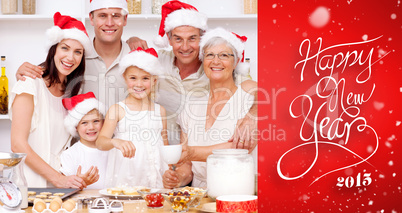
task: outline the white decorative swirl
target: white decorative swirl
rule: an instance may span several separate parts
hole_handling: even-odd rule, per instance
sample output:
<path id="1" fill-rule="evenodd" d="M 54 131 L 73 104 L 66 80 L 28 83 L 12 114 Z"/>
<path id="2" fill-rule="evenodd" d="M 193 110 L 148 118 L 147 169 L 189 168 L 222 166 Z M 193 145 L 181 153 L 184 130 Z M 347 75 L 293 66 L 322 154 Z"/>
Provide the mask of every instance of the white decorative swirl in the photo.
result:
<path id="1" fill-rule="evenodd" d="M 368 157 L 364 158 L 344 146 L 341 145 L 333 142 L 323 141 L 317 141 L 307 142 L 299 145 L 289 150 L 282 155 L 279 159 L 277 165 L 277 171 L 279 175 L 282 179 L 289 180 L 293 180 L 298 179 L 302 177 L 308 173 L 314 166 L 318 158 L 318 144 L 327 144 L 336 146 L 341 148 L 347 151 L 362 160 L 358 162 L 347 166 L 346 166 L 336 169 L 327 172 L 314 180 L 310 185 L 310 186 L 323 177 L 334 172 L 355 166 L 365 162 L 374 167 L 374 166 L 367 161 L 369 159 L 377 152 L 379 145 L 378 135 L 377 134 L 374 129 L 370 126 L 362 124 L 357 127 L 359 128 L 363 126 L 364 128 L 358 131 L 361 131 L 367 127 L 371 129 L 375 135 L 376 139 L 376 145 L 375 149 Z M 304 146 L 310 145 L 311 144 L 315 144 L 316 150 L 314 161 L 311 164 L 307 170 L 300 175 L 293 177 L 288 177 L 284 175 L 281 169 L 281 162 L 284 157 L 290 152 Z"/>

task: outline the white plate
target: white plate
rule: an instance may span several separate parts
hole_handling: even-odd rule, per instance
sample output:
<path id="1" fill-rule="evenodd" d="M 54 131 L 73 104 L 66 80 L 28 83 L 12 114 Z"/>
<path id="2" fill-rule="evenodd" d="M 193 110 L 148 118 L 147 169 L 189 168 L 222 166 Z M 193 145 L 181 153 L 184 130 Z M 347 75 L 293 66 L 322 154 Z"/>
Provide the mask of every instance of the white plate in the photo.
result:
<path id="1" fill-rule="evenodd" d="M 207 203 L 203 204 L 202 209 L 201 207 L 201 211 L 206 212 L 216 212 L 216 202 L 212 203 Z"/>
<path id="2" fill-rule="evenodd" d="M 100 194 L 106 196 L 120 198 L 141 198 L 141 195 L 137 194 L 138 195 L 117 195 L 109 194 L 107 191 L 107 189 L 103 189 L 99 191 Z"/>

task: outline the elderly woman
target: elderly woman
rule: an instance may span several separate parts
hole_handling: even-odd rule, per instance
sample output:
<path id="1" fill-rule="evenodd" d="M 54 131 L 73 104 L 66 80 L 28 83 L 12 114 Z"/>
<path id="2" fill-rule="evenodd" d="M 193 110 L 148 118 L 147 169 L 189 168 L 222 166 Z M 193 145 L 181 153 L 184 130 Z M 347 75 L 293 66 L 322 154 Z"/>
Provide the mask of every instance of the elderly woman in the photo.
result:
<path id="1" fill-rule="evenodd" d="M 231 143 L 227 142 L 235 132 L 237 121 L 243 118 L 247 113 L 254 102 L 254 97 L 252 93 L 256 91 L 256 82 L 252 81 L 247 81 L 238 86 L 235 83 L 235 74 L 246 75 L 249 69 L 241 63 L 244 46 L 243 41 L 245 37 L 240 37 L 221 28 L 217 28 L 206 32 L 202 38 L 200 44 L 200 58 L 203 62 L 204 71 L 210 82 L 210 89 L 209 94 L 201 98 L 190 100 L 181 114 L 179 115 L 178 122 L 181 128 L 181 143 L 184 144 L 184 151 L 182 155 L 187 162 L 183 164 L 175 171 L 168 170 L 164 175 L 164 187 L 171 188 L 180 185 L 184 185 L 191 181 L 191 174 L 193 174 L 192 185 L 199 187 L 206 187 L 206 158 L 211 154 L 213 149 L 231 148 Z M 252 152 L 256 156 L 256 149 Z"/>

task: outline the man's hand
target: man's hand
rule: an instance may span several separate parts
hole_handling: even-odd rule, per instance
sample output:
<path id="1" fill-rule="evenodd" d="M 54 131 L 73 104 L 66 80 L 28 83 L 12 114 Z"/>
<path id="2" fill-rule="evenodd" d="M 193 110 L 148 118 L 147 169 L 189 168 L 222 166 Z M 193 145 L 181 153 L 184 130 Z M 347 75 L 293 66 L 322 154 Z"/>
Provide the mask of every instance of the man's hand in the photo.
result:
<path id="1" fill-rule="evenodd" d="M 34 79 L 37 78 L 41 78 L 43 74 L 44 70 L 44 68 L 40 66 L 33 65 L 27 62 L 24 62 L 18 69 L 16 73 L 16 76 L 17 80 L 21 80 L 24 81 L 26 80 L 24 76 L 26 76 L 30 77 Z"/>
<path id="2" fill-rule="evenodd" d="M 132 142 L 130 141 L 123 140 L 119 139 L 112 139 L 112 142 L 113 146 L 121 151 L 124 157 L 128 158 L 132 158 L 135 156 L 136 148 Z"/>
<path id="3" fill-rule="evenodd" d="M 91 166 L 87 172 L 83 174 L 81 174 L 81 170 L 82 168 L 80 165 L 77 170 L 77 174 L 76 175 L 81 178 L 85 181 L 86 185 L 90 185 L 98 181 L 99 179 L 99 171 L 97 167 Z"/>
<path id="4" fill-rule="evenodd" d="M 129 46 L 131 50 L 135 50 L 139 47 L 140 47 L 145 50 L 146 49 L 148 49 L 147 43 L 146 41 L 141 39 L 137 37 L 130 37 L 126 42 Z"/>
<path id="5" fill-rule="evenodd" d="M 162 177 L 163 179 L 163 184 L 164 188 L 170 189 L 181 186 L 180 185 L 180 181 L 179 176 L 177 172 L 172 170 L 166 170 Z"/>
<path id="6" fill-rule="evenodd" d="M 257 119 L 252 116 L 247 115 L 245 118 L 238 120 L 238 121 L 236 125 L 235 132 L 231 139 L 230 138 L 229 142 L 233 142 L 232 147 L 233 148 L 244 149 L 248 149 L 251 153 L 257 145 L 257 138 L 258 128 Z"/>

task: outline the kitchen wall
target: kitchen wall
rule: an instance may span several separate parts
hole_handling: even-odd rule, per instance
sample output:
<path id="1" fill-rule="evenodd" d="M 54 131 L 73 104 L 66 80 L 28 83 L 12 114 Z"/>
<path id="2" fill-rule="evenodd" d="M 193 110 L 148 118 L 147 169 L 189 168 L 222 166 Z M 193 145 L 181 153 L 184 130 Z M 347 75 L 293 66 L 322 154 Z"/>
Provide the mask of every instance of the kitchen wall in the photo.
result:
<path id="1" fill-rule="evenodd" d="M 9 81 L 10 91 L 16 81 L 15 73 L 18 68 L 23 62 L 27 61 L 33 64 L 38 64 L 44 61 L 46 54 L 44 47 L 45 39 L 45 31 L 53 25 L 52 15 L 58 10 L 63 14 L 71 15 L 81 20 L 85 20 L 88 32 L 91 38 L 94 36 L 93 29 L 87 17 L 88 3 L 81 0 L 37 0 L 37 11 L 36 15 L 22 15 L 21 0 L 19 0 L 19 12 L 15 15 L 4 15 L 0 14 L 0 55 L 5 55 L 7 58 L 7 74 Z M 206 0 L 202 1 L 188 0 L 186 2 L 194 5 L 202 12 L 206 13 L 210 17 L 208 22 L 209 28 L 223 27 L 240 35 L 245 35 L 249 38 L 246 44 L 246 57 L 251 58 L 251 75 L 253 79 L 257 80 L 257 19 L 255 15 L 242 15 L 242 4 L 243 0 Z M 124 30 L 123 41 L 132 36 L 137 36 L 148 41 L 148 46 L 153 47 L 152 40 L 157 34 L 159 27 L 160 17 L 151 15 L 151 0 L 143 0 L 142 12 L 149 15 L 133 16 L 129 16 L 128 23 Z M 11 122 L 7 119 L 0 119 L 0 151 L 10 151 L 10 132 Z"/>

